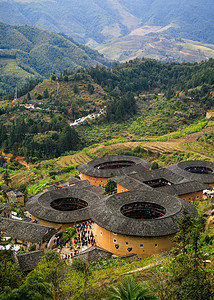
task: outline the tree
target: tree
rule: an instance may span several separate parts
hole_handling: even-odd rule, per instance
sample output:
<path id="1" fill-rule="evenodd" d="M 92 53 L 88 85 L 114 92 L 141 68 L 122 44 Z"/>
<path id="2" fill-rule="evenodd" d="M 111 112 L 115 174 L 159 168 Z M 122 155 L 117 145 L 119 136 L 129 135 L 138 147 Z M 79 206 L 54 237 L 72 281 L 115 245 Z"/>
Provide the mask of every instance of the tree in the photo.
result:
<path id="1" fill-rule="evenodd" d="M 114 192 L 117 186 L 117 185 L 113 180 L 109 179 L 108 178 L 107 184 L 105 186 L 105 190 L 106 194 L 110 194 Z"/>
<path id="2" fill-rule="evenodd" d="M 75 84 L 73 88 L 74 93 L 77 94 L 79 93 L 79 90 L 77 85 Z"/>
<path id="3" fill-rule="evenodd" d="M 36 244 L 32 244 L 29 248 L 29 251 L 35 251 L 36 249 Z"/>
<path id="4" fill-rule="evenodd" d="M 92 276 L 92 272 L 89 264 L 86 264 L 84 261 L 74 260 L 71 267 L 68 267 L 66 274 L 66 275 L 61 282 L 60 289 L 62 293 L 60 294 L 61 298 L 59 299 L 82 300 L 88 300 L 101 299 L 102 291 L 100 287 L 99 286 L 99 279 L 94 276 Z"/>
<path id="5" fill-rule="evenodd" d="M 54 299 L 53 294 L 51 290 L 50 284 L 46 283 L 43 276 L 37 272 L 31 272 L 27 277 L 23 284 L 18 288 L 14 289 L 11 291 L 6 291 L 1 297 L 2 300 L 50 300 Z"/>
<path id="6" fill-rule="evenodd" d="M 64 246 L 65 244 L 66 246 L 66 242 L 67 244 L 72 238 L 73 237 L 75 236 L 76 232 L 75 228 L 70 227 L 68 228 L 67 228 L 63 235 L 63 236 L 60 240 L 60 244 Z"/>
<path id="7" fill-rule="evenodd" d="M 152 162 L 151 168 L 152 170 L 160 168 L 159 167 L 159 166 L 157 162 Z"/>
<path id="8" fill-rule="evenodd" d="M 31 100 L 31 97 L 29 91 L 27 94 L 27 100 Z"/>
<path id="9" fill-rule="evenodd" d="M 47 89 L 47 87 L 43 92 L 43 98 L 48 98 L 49 97 L 49 93 Z"/>
<path id="10" fill-rule="evenodd" d="M 116 286 L 111 286 L 109 289 L 107 297 L 104 299 L 109 300 L 143 300 L 156 299 L 149 291 L 148 289 L 144 287 L 140 284 L 137 284 L 135 280 L 131 277 L 127 277 L 124 281 Z"/>
<path id="11" fill-rule="evenodd" d="M 52 81 L 56 81 L 56 76 L 55 72 L 53 72 L 50 78 Z"/>
<path id="12" fill-rule="evenodd" d="M 7 169 L 6 169 L 4 173 L 3 174 L 3 179 L 6 185 L 8 186 L 8 185 L 11 181 L 10 176 Z"/>
<path id="13" fill-rule="evenodd" d="M 202 249 L 203 241 L 201 237 L 203 228 L 203 219 L 199 218 L 198 219 L 194 219 L 190 216 L 186 210 L 183 210 L 183 214 L 178 224 L 179 228 L 179 232 L 175 236 L 174 240 L 177 244 L 173 251 L 173 258 L 171 262 L 170 268 L 170 272 L 172 275 L 170 286 L 171 292 L 174 298 L 173 299 L 185 300 L 189 299 L 194 300 L 206 300 L 213 299 L 212 297 L 214 296 L 211 287 L 211 283 L 205 268 L 204 262 L 204 258 L 202 254 Z"/>
<path id="14" fill-rule="evenodd" d="M 4 250 L 0 251 L 0 299 L 2 299 L 1 296 L 5 291 L 19 287 L 22 282 L 23 275 L 20 271 L 18 264 L 14 261 L 13 254 L 11 250 Z M 4 246 L 4 247 L 12 240 L 2 241 L 1 235 L 0 237 L 0 245 Z"/>
<path id="15" fill-rule="evenodd" d="M 54 299 L 58 299 L 58 295 L 60 294 L 60 288 L 59 288 L 61 280 L 62 280 L 65 274 L 65 266 L 58 252 L 54 251 L 50 251 L 48 252 L 47 252 L 35 271 L 42 275 L 45 282 L 49 283 L 52 289 L 52 291 L 54 295 Z"/>

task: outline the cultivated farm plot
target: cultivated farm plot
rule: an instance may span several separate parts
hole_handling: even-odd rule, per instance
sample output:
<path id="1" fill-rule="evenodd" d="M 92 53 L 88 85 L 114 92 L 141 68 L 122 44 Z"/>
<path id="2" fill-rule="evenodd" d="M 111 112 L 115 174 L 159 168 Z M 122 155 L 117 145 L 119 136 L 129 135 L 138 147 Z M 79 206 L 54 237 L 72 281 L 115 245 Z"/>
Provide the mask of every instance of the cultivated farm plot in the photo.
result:
<path id="1" fill-rule="evenodd" d="M 214 145 L 212 144 L 208 144 L 204 142 L 205 143 L 194 141 L 196 142 L 188 142 L 184 144 L 185 149 L 189 150 L 187 151 L 192 151 L 201 155 L 201 156 L 208 157 L 212 162 L 214 159 Z"/>
<path id="2" fill-rule="evenodd" d="M 34 172 L 30 171 L 22 171 L 12 176 L 11 177 L 12 182 L 14 185 L 18 185 L 25 184 L 30 180 L 34 178 L 35 180 L 35 176 Z"/>
<path id="3" fill-rule="evenodd" d="M 147 150 L 151 150 L 155 152 L 160 152 L 161 154 L 165 154 L 177 152 L 182 152 L 186 151 L 179 146 L 179 141 L 172 141 L 168 142 L 129 142 L 114 144 L 106 146 L 96 148 L 95 152 L 93 148 L 89 151 L 93 153 L 98 157 L 101 157 L 105 155 L 117 155 L 118 151 L 121 150 L 126 151 L 130 151 L 134 149 L 135 147 L 139 146 Z"/>
<path id="4" fill-rule="evenodd" d="M 91 158 L 83 151 L 80 152 L 75 154 L 62 157 L 57 162 L 58 165 L 62 167 L 70 166 L 71 165 L 76 165 L 74 166 L 80 165 L 87 162 L 91 160 Z"/>
<path id="5" fill-rule="evenodd" d="M 14 76 L 14 75 L 19 78 L 23 80 L 23 83 L 25 79 L 28 78 L 32 77 L 32 74 L 29 73 L 20 67 L 18 65 L 16 59 L 12 59 L 2 58 L 0 59 L 1 71 L 1 75 Z"/>

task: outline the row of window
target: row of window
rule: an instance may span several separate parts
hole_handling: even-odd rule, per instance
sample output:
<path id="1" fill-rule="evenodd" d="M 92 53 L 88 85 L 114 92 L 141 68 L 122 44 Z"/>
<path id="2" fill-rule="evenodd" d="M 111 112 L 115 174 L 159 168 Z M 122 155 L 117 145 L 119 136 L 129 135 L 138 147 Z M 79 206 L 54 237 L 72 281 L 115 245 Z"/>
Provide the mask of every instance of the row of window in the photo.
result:
<path id="1" fill-rule="evenodd" d="M 191 196 L 190 198 L 189 196 L 188 200 L 192 200 Z M 199 199 L 199 196 L 196 196 L 196 199 Z M 186 201 L 186 199 L 184 198 L 182 199 Z"/>
<path id="2" fill-rule="evenodd" d="M 113 243 L 117 243 L 117 241 L 114 237 L 113 242 Z M 142 244 L 140 244 L 140 248 L 143 248 L 145 246 Z M 119 245 L 115 245 L 115 248 L 118 249 L 119 247 Z M 155 243 L 155 247 L 158 247 L 158 245 L 159 244 Z M 101 230 L 100 233 L 101 237 L 103 233 L 102 232 Z M 130 243 L 126 242 L 126 246 L 130 245 L 128 244 Z M 112 233 L 115 235 L 117 235 L 117 233 Z"/>
<path id="3" fill-rule="evenodd" d="M 113 239 L 113 243 L 117 243 L 117 240 L 115 239 Z M 142 244 L 140 244 L 140 248 L 143 248 L 145 246 Z M 155 247 L 158 247 L 158 245 L 159 244 L 155 243 Z M 126 242 L 126 246 L 130 245 L 128 244 L 130 243 Z M 117 250 L 119 248 L 118 246 Z"/>
<path id="4" fill-rule="evenodd" d="M 132 248 L 128 247 L 127 250 L 129 252 L 133 251 L 132 250 Z M 118 249 L 119 249 L 119 245 L 117 244 L 115 244 L 115 248 Z M 158 247 L 158 245 L 156 242 L 155 247 Z M 143 244 L 141 244 L 140 247 L 143 248 Z M 144 253 L 144 250 L 143 251 Z"/>

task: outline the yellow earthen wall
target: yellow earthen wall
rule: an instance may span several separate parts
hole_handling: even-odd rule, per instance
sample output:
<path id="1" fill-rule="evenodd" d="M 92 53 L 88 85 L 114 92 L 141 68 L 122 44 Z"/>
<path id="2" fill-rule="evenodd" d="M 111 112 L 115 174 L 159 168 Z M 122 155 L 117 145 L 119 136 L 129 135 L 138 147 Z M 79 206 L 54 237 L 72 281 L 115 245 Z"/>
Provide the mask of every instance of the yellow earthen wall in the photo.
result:
<path id="1" fill-rule="evenodd" d="M 22 204 L 24 205 L 24 196 L 20 197 L 17 197 L 17 201 Z"/>
<path id="2" fill-rule="evenodd" d="M 137 254 L 139 258 L 144 258 L 157 253 L 170 250 L 173 245 L 172 241 L 170 239 L 174 236 L 172 235 L 161 237 L 153 237 L 143 238 L 123 235 L 119 234 L 115 234 L 97 225 L 96 228 L 95 235 L 96 245 L 105 249 L 113 253 L 114 255 L 121 256 L 133 253 L 133 254 Z M 119 249 L 116 249 L 115 245 L 119 245 Z M 130 252 L 126 249 L 131 248 L 133 249 Z"/>
<path id="3" fill-rule="evenodd" d="M 183 199 L 189 202 L 194 201 L 198 201 L 203 200 L 203 191 L 198 191 L 200 192 L 197 192 L 189 194 L 180 195 L 179 198 Z"/>
<path id="4" fill-rule="evenodd" d="M 39 224 L 47 226 L 49 226 L 53 227 L 57 229 L 60 227 L 62 227 L 62 230 L 66 230 L 69 227 L 73 227 L 74 225 L 74 223 L 64 224 L 56 223 L 47 221 L 37 218 L 32 215 L 32 219 L 35 220 L 37 220 L 38 221 L 39 219 Z"/>
<path id="5" fill-rule="evenodd" d="M 87 180 L 93 185 L 98 187 L 98 186 L 102 185 L 106 185 L 108 180 L 111 177 L 107 178 L 102 178 L 89 176 L 82 173 L 80 175 L 81 180 Z"/>
<path id="6" fill-rule="evenodd" d="M 129 190 L 125 188 L 118 184 L 117 185 L 117 193 L 120 193 L 124 192 L 129 191 Z"/>

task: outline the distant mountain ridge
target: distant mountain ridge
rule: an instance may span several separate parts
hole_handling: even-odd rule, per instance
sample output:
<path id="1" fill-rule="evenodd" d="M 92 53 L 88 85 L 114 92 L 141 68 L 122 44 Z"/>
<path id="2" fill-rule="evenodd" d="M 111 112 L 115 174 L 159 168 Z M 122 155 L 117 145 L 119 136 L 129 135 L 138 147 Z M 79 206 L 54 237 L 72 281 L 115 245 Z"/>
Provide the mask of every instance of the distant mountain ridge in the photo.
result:
<path id="1" fill-rule="evenodd" d="M 175 34 L 178 36 L 206 43 L 214 43 L 214 2 L 211 0 L 207 0 L 206 3 L 202 0 L 143 0 L 84 0 L 80 1 L 76 0 L 0 0 L 1 7 L 0 20 L 6 23 L 13 24 L 24 24 L 40 26 L 42 28 L 58 32 L 62 32 L 77 39 L 77 40 L 87 42 L 90 38 L 99 43 L 106 43 L 111 38 L 124 36 L 131 32 L 132 30 L 144 25 L 155 26 L 165 26 L 169 24 L 176 24 L 179 29 Z M 112 28 L 113 32 L 110 32 Z"/>
<path id="2" fill-rule="evenodd" d="M 7 92 L 18 84 L 23 85 L 27 78 L 36 78 L 40 77 L 47 78 L 54 72 L 58 73 L 62 72 L 66 69 L 74 70 L 81 67 L 86 67 L 95 66 L 98 64 L 109 64 L 109 62 L 101 55 L 96 51 L 89 48 L 87 46 L 76 43 L 70 38 L 53 32 L 26 25 L 11 25 L 0 23 L 0 67 L 1 73 L 0 77 L 1 81 L 0 89 Z"/>
<path id="3" fill-rule="evenodd" d="M 214 57 L 214 53 L 212 47 L 214 44 L 214 0 L 208 0 L 205 2 L 201 0 L 134 0 L 34 0 L 0 0 L 1 9 L 0 12 L 0 20 L 6 23 L 13 24 L 22 24 L 35 25 L 45 29 L 57 32 L 61 32 L 73 38 L 77 41 L 86 44 L 111 58 L 120 60 L 129 59 L 133 57 L 150 57 L 162 60 L 189 61 L 199 61 L 208 57 Z M 147 27 L 151 29 L 143 36 L 139 33 Z M 158 48 L 152 43 L 164 41 L 163 45 Z M 167 51 L 170 43 L 174 45 L 170 52 Z M 154 30 L 158 25 L 161 28 L 162 32 Z M 183 50 L 181 53 L 179 49 Z"/>

